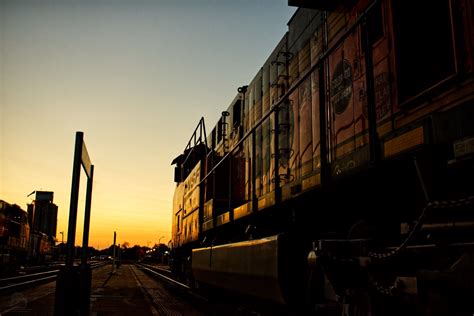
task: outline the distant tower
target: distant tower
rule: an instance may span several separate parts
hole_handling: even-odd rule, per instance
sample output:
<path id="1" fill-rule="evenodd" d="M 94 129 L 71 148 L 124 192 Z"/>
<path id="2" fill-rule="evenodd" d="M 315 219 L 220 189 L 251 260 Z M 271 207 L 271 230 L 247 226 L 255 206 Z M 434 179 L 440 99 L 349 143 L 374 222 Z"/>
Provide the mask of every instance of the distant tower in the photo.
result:
<path id="1" fill-rule="evenodd" d="M 49 237 L 54 238 L 56 237 L 57 223 L 57 218 L 58 206 L 53 203 L 54 192 L 46 191 L 35 191 L 35 198 L 31 204 L 28 204 L 28 221 L 32 232 L 40 232 L 45 234 Z"/>

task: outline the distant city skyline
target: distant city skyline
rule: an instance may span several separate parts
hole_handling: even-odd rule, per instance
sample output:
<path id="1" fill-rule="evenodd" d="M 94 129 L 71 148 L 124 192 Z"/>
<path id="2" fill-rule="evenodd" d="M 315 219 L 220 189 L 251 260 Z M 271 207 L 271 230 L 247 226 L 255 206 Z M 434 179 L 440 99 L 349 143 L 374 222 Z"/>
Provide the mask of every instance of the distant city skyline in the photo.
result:
<path id="1" fill-rule="evenodd" d="M 172 197 L 175 186 L 171 161 L 182 151 L 202 115 L 209 131 L 237 93 L 237 87 L 249 83 L 286 31 L 288 22 L 295 10 L 284 0 L 230 1 L 112 0 L 44 0 L 0 0 L 0 198 L 24 209 L 32 200 L 26 196 L 34 190 L 53 191 L 58 210 L 58 241 L 62 230 L 66 240 L 75 132 L 82 131 L 95 170 L 91 221 L 90 246 L 104 248 L 112 243 L 113 232 L 117 231 L 118 243 L 128 242 L 132 245 L 162 242 L 167 243 L 171 232 Z M 86 178 L 82 172 L 76 244 L 81 244 Z"/>

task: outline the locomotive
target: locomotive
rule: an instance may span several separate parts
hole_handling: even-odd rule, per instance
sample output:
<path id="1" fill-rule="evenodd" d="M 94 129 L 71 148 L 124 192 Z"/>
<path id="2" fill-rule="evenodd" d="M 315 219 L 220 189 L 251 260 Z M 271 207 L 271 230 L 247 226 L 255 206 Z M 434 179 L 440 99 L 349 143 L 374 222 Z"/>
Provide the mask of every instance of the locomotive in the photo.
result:
<path id="1" fill-rule="evenodd" d="M 25 263 L 27 255 L 30 229 L 25 211 L 15 204 L 10 204 L 0 199 L 0 274 L 6 273 L 18 266 Z"/>
<path id="2" fill-rule="evenodd" d="M 382 0 L 327 1 L 323 0 L 289 0 L 289 5 L 299 7 L 288 23 L 288 30 L 250 83 L 237 89 L 237 94 L 208 135 L 202 117 L 183 152 L 174 159 L 176 187 L 173 200 L 171 270 L 195 286 L 212 286 L 286 305 L 305 312 L 328 315 L 420 315 L 473 314 L 474 308 L 468 302 L 474 298 L 474 100 L 473 56 L 474 42 L 473 3 L 469 0 L 412 1 Z"/>
<path id="3" fill-rule="evenodd" d="M 28 213 L 23 210 L 20 206 L 0 200 L 0 274 L 8 274 L 22 266 L 30 264 L 34 265 L 47 263 L 52 260 L 54 249 L 55 239 L 40 231 L 31 226 L 28 217 Z"/>

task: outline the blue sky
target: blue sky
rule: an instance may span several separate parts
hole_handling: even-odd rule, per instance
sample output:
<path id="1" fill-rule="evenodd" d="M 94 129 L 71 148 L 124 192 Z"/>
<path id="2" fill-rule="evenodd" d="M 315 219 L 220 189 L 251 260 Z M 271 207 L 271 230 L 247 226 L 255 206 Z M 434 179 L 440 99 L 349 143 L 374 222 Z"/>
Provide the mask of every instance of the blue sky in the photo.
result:
<path id="1" fill-rule="evenodd" d="M 249 83 L 287 29 L 286 24 L 295 10 L 284 0 L 199 1 L 183 0 L 57 0 L 0 0 L 0 198 L 26 208 L 27 194 L 34 190 L 50 190 L 55 192 L 55 201 L 59 208 L 58 232 L 67 230 L 74 136 L 76 131 L 83 131 L 96 173 L 92 207 L 91 240 L 93 246 L 104 247 L 117 229 L 119 242 L 146 244 L 170 233 L 171 204 L 174 187 L 171 160 L 182 151 L 201 116 L 205 117 L 208 132 L 235 96 L 237 87 Z M 79 209 L 82 214 L 85 194 L 85 177 L 83 173 Z"/>

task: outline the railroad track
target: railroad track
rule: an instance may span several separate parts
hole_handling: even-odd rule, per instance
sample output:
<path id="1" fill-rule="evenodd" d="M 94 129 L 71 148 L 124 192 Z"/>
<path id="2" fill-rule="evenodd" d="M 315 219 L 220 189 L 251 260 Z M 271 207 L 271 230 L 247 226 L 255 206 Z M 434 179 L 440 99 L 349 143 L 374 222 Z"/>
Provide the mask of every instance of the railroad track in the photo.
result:
<path id="1" fill-rule="evenodd" d="M 215 289 L 200 285 L 199 289 L 193 289 L 188 285 L 174 279 L 170 270 L 165 268 L 147 264 L 136 264 L 136 267 L 157 280 L 167 283 L 173 290 L 174 295 L 182 298 L 191 304 L 200 315 L 222 315 L 253 316 L 258 315 L 262 316 L 271 315 L 283 316 L 294 315 L 290 310 L 283 306 L 279 306 L 272 303 L 257 300 L 224 290 L 220 289 Z M 171 313 L 167 313 L 166 310 L 160 309 L 162 315 L 178 315 Z M 186 313 L 181 314 L 186 316 Z"/>
<path id="2" fill-rule="evenodd" d="M 159 315 L 173 316 L 180 315 L 198 316 L 209 315 L 218 315 L 209 311 L 209 303 L 206 298 L 201 296 L 196 293 L 187 285 L 173 278 L 170 270 L 162 267 L 140 263 L 136 263 L 132 270 L 137 282 L 145 295 L 157 311 Z"/>
<path id="3" fill-rule="evenodd" d="M 45 283 L 50 282 L 55 280 L 60 270 L 55 267 L 52 270 L 34 273 L 30 273 L 18 276 L 11 277 L 5 278 L 0 279 L 0 294 L 3 294 L 16 291 L 23 289 L 33 287 Z M 104 263 L 95 263 L 91 264 L 91 268 L 94 269 L 108 264 L 108 262 Z"/>
<path id="4" fill-rule="evenodd" d="M 156 278 L 158 278 L 182 290 L 187 291 L 191 293 L 194 293 L 191 291 L 191 287 L 186 284 L 185 284 L 174 279 L 170 270 L 168 269 L 152 265 L 139 263 L 141 264 L 135 264 L 142 270 Z"/>

